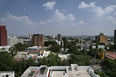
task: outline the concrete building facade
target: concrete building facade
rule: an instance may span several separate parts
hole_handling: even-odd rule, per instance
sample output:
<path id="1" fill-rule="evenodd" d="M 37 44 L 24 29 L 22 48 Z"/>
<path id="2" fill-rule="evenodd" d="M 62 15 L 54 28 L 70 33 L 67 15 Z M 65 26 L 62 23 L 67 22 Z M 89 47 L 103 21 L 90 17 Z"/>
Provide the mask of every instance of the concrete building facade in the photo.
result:
<path id="1" fill-rule="evenodd" d="M 52 38 L 55 39 L 55 34 L 53 32 Z"/>
<path id="2" fill-rule="evenodd" d="M 9 46 L 13 46 L 11 45 L 17 44 L 18 41 L 16 36 L 7 36 L 7 45 Z"/>
<path id="3" fill-rule="evenodd" d="M 106 36 L 102 33 L 99 34 L 101 35 L 95 36 L 95 38 L 96 42 L 100 43 L 103 42 L 101 43 L 106 43 L 107 41 L 107 36 Z"/>
<path id="4" fill-rule="evenodd" d="M 0 46 L 7 46 L 7 33 L 6 26 L 0 25 Z"/>
<path id="5" fill-rule="evenodd" d="M 44 38 L 43 34 L 34 34 L 33 37 L 33 42 L 34 46 L 44 46 Z"/>
<path id="6" fill-rule="evenodd" d="M 114 30 L 114 43 L 116 43 L 116 30 Z"/>
<path id="7" fill-rule="evenodd" d="M 61 34 L 57 34 L 57 39 L 60 40 L 61 40 Z"/>

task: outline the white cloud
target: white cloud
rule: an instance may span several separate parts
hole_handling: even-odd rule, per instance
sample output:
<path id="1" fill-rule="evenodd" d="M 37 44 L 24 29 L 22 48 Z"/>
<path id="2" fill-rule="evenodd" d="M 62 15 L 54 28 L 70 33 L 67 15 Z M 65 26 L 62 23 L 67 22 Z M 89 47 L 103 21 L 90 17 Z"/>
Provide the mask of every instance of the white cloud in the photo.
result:
<path id="1" fill-rule="evenodd" d="M 66 13 L 66 10 L 62 9 L 64 13 L 65 11 Z"/>
<path id="2" fill-rule="evenodd" d="M 116 25 L 116 18 L 111 17 L 113 16 L 108 16 L 107 18 L 109 22 L 110 20 L 110 23 Z"/>
<path id="3" fill-rule="evenodd" d="M 51 1 L 53 2 L 48 2 L 42 5 L 43 8 L 44 6 L 46 10 L 47 9 L 53 10 L 54 8 L 55 3 L 56 5 L 56 1 Z"/>
<path id="4" fill-rule="evenodd" d="M 80 22 L 72 23 L 70 24 L 73 26 L 83 25 L 87 24 L 82 21 L 78 21 Z"/>
<path id="5" fill-rule="evenodd" d="M 38 22 L 43 25 L 47 24 L 43 21 Z"/>
<path id="6" fill-rule="evenodd" d="M 76 19 L 74 18 L 75 16 L 71 14 L 65 15 L 61 12 L 60 13 L 58 9 L 56 9 L 54 15 L 53 13 L 52 19 L 47 20 L 47 22 L 57 22 L 70 21 L 74 21 Z"/>
<path id="7" fill-rule="evenodd" d="M 22 8 L 24 9 L 25 12 L 26 10 L 26 8 Z"/>
<path id="8" fill-rule="evenodd" d="M 79 4 L 79 8 L 84 8 L 93 7 L 91 8 L 97 7 L 95 6 L 96 2 L 92 2 L 89 4 L 85 4 L 85 2 L 81 2 L 81 4 Z"/>
<path id="9" fill-rule="evenodd" d="M 12 15 L 13 14 L 7 13 L 8 14 L 7 17 L 2 18 L 0 19 L 0 23 L 5 24 L 8 29 L 8 34 L 12 33 L 16 34 L 26 34 L 31 31 L 32 31 L 32 28 L 36 28 L 34 27 L 38 25 L 36 23 L 31 21 L 31 19 L 27 16 L 20 16 L 20 17 Z M 12 32 L 12 31 L 13 31 L 14 32 Z"/>
<path id="10" fill-rule="evenodd" d="M 91 11 L 96 14 L 93 16 L 94 17 L 90 19 L 93 20 L 98 20 L 105 19 L 108 15 L 112 13 L 116 7 L 116 5 L 110 5 L 103 9 L 102 8 L 102 7 L 94 5 L 97 3 L 93 2 L 89 3 L 91 4 L 86 4 L 85 2 L 81 2 L 81 4 L 79 4 L 79 8 L 87 8 L 91 7 L 92 8 L 88 11 Z"/>
<path id="11" fill-rule="evenodd" d="M 115 5 L 110 5 L 112 6 L 109 6 L 104 9 L 103 10 L 100 6 L 93 9 L 92 8 L 92 12 L 95 12 L 97 14 L 93 17 L 99 18 L 105 16 L 106 16 L 112 12 L 113 12 L 115 7 L 116 7 Z"/>

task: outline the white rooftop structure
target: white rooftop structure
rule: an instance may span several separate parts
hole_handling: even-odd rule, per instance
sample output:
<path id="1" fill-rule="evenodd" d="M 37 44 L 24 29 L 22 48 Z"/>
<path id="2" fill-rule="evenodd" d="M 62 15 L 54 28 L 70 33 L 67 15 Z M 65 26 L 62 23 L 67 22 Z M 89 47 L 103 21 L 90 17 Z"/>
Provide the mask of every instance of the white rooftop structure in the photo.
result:
<path id="1" fill-rule="evenodd" d="M 47 67 L 46 65 L 42 65 L 39 67 L 34 67 L 32 66 L 27 69 L 22 75 L 21 77 L 30 77 L 28 76 L 37 77 L 100 77 L 100 76 L 95 74 L 93 69 L 89 66 L 79 66 L 76 64 L 71 64 L 71 66 L 55 66 Z"/>
<path id="2" fill-rule="evenodd" d="M 0 77 L 15 77 L 15 72 L 13 71 L 0 71 Z"/>
<path id="3" fill-rule="evenodd" d="M 9 48 L 12 46 L 0 46 L 0 49 L 4 48 L 6 52 L 7 50 L 9 53 Z M 0 50 L 0 51 L 4 51 L 2 50 Z"/>

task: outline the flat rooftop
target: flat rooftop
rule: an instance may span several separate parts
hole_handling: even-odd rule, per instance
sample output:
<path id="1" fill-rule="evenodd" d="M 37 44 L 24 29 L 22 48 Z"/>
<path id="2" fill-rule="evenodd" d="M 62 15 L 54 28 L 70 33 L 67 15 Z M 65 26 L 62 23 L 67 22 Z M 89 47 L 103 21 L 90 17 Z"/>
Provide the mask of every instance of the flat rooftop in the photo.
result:
<path id="1" fill-rule="evenodd" d="M 0 77 L 4 77 L 5 76 L 6 77 L 6 75 L 10 76 L 14 71 L 0 71 Z"/>

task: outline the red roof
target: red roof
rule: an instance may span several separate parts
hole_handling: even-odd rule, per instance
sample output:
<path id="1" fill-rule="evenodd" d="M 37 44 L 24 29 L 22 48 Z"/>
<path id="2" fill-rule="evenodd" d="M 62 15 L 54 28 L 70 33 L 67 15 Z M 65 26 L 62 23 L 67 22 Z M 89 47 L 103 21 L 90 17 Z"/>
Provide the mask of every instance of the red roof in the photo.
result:
<path id="1" fill-rule="evenodd" d="M 108 53 L 107 54 L 109 55 L 105 56 L 113 60 L 116 59 L 116 54 Z"/>

